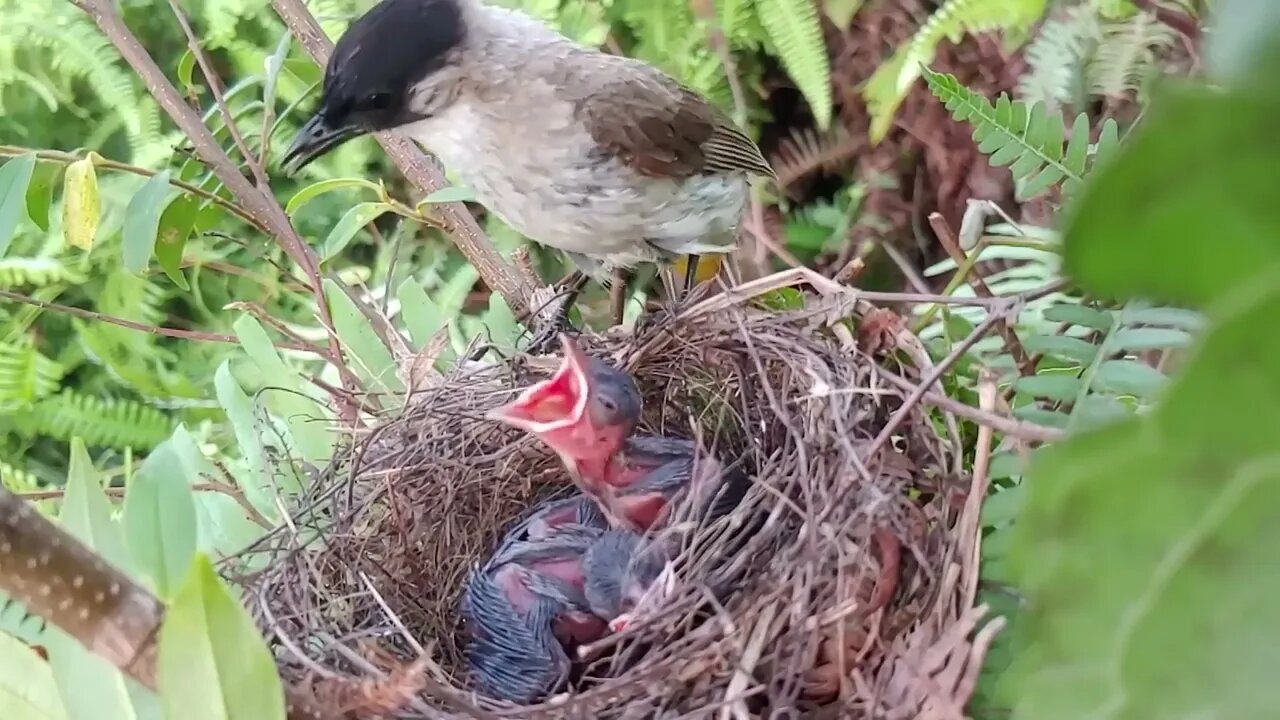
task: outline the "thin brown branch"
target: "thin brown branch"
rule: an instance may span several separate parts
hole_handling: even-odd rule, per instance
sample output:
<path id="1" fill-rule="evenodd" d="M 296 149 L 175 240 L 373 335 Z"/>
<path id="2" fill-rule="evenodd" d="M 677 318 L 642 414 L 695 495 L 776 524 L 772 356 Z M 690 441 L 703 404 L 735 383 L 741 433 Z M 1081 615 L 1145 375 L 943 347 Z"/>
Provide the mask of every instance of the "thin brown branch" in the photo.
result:
<path id="1" fill-rule="evenodd" d="M 970 421 L 980 426 L 986 426 L 1007 436 L 1030 442 L 1057 442 L 1065 439 L 1066 433 L 1058 429 L 1022 421 L 976 408 L 933 390 L 927 390 L 920 396 L 923 402 Z M 878 374 L 888 382 L 907 392 L 913 392 L 919 385 L 892 372 L 881 369 Z"/>
<path id="2" fill-rule="evenodd" d="M 98 321 L 153 335 L 199 341 L 238 344 L 240 339 L 233 335 L 155 326 L 80 308 L 37 299 L 5 290 L 0 290 L 0 297 L 15 302 L 86 319 Z M 324 349 L 303 342 L 283 341 L 275 343 L 275 347 L 314 353 L 330 361 L 334 361 Z"/>
<path id="3" fill-rule="evenodd" d="M 197 186 L 171 177 L 168 183 L 186 193 L 209 201 L 221 207 L 261 232 L 270 233 L 269 229 L 258 221 L 255 217 L 228 200 Z M 34 154 L 38 159 L 65 164 L 69 164 L 83 159 L 82 155 L 53 150 L 38 150 L 9 145 L 0 145 L 0 157 L 14 157 L 27 154 Z M 145 177 L 157 175 L 157 171 L 97 156 L 93 166 Z"/>
<path id="4" fill-rule="evenodd" d="M 505 260 L 485 235 L 473 216 L 462 203 L 448 203 L 436 206 L 447 233 L 457 248 L 476 269 L 484 283 L 500 294 L 518 319 L 528 319 L 532 308 L 531 298 L 535 288 L 542 284 L 537 278 Z M 376 134 L 376 139 L 405 177 L 425 193 L 448 186 L 444 174 L 438 163 L 420 150 L 407 138 L 384 132 Z M 322 67 L 326 66 L 333 45 L 302 0 L 272 0 L 272 6 L 312 59 Z"/>
<path id="5" fill-rule="evenodd" d="M 320 320 L 329 331 L 330 355 L 346 385 L 358 388 L 358 382 L 344 362 L 320 279 L 317 256 L 298 234 L 281 206 L 265 185 L 258 187 L 241 173 L 239 168 L 223 150 L 198 113 L 191 108 L 124 22 L 115 5 L 107 0 L 71 0 L 89 16 L 144 82 L 147 89 L 190 141 L 198 157 L 209 166 L 245 210 L 270 232 L 288 255 L 300 266 L 311 283 Z M 354 409 L 344 405 L 341 413 L 348 418 L 354 415 Z M 199 57 L 201 52 L 197 46 L 192 50 Z"/>
<path id="6" fill-rule="evenodd" d="M 159 633 L 166 609 L 156 597 L 11 492 L 0 486 L 0 591 L 22 604 L 26 610 L 62 630 L 91 651 L 154 692 L 157 688 L 157 656 Z M 334 715 L 286 684 L 286 712 L 289 720 L 334 720 Z"/>
<path id="7" fill-rule="evenodd" d="M 939 242 L 951 258 L 959 267 L 963 267 L 968 259 L 960 245 L 956 236 L 941 213 L 933 212 L 928 215 L 928 220 Z M 1012 321 L 1007 320 L 997 325 L 997 330 L 1001 335 L 1009 349 L 1022 375 L 1027 376 L 1035 374 L 1035 367 L 1030 357 L 1014 331 Z M 966 279 L 977 295 L 988 298 L 995 298 L 994 294 L 974 265 L 970 269 Z"/>
<path id="8" fill-rule="evenodd" d="M 232 498 L 239 504 L 253 522 L 267 529 L 274 527 L 249 501 L 241 490 L 229 484 L 213 482 L 194 483 L 191 488 L 197 492 L 216 492 Z M 19 497 L 27 501 L 37 501 L 63 498 L 65 494 L 65 489 L 31 491 L 16 493 Z M 107 495 L 115 497 L 123 497 L 128 489 L 124 487 L 107 487 L 103 489 Z"/>

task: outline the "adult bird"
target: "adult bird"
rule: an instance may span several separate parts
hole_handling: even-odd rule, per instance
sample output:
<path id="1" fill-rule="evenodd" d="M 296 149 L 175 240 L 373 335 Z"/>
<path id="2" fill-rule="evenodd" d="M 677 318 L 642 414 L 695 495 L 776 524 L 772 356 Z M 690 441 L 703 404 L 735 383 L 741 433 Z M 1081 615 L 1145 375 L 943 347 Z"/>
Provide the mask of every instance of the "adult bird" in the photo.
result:
<path id="1" fill-rule="evenodd" d="M 635 433 L 642 409 L 640 393 L 632 376 L 584 353 L 566 335 L 560 335 L 564 359 L 553 376 L 524 390 L 514 401 L 488 412 L 489 417 L 530 432 L 556 451 L 580 490 L 598 503 L 613 527 L 641 532 L 665 524 L 675 503 L 688 501 L 695 509 L 719 516 L 735 505 L 745 490 L 745 477 L 735 472 L 728 483 L 718 460 L 698 451 L 695 442 Z"/>
<path id="2" fill-rule="evenodd" d="M 722 256 L 736 248 L 736 233 L 749 198 L 750 176 L 776 177 L 754 142 L 709 101 L 649 64 L 578 44 L 522 12 L 484 5 L 480 0 L 383 0 L 354 22 L 341 36 L 326 67 L 320 106 L 295 137 L 283 160 L 285 170 L 292 173 L 351 138 L 375 131 L 394 131 L 415 139 L 439 158 L 487 209 L 530 240 L 564 251 L 579 271 L 570 296 L 575 296 L 589 276 L 603 281 L 612 269 L 627 269 L 643 262 L 658 262 L 671 299 L 678 294 L 669 270 L 670 262 L 689 255 L 685 291 L 692 285 L 698 255 Z M 562 304 L 561 320 L 572 300 Z"/>

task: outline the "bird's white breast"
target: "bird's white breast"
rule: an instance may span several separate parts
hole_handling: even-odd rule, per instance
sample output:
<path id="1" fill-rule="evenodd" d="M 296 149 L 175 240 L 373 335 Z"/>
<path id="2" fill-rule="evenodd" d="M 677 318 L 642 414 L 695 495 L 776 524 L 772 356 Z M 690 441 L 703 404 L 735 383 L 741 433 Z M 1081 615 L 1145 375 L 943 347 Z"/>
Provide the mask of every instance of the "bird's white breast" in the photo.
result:
<path id="1" fill-rule="evenodd" d="M 600 150 L 553 83 L 565 80 L 563 65 L 573 54 L 564 42 L 530 32 L 492 42 L 466 72 L 483 79 L 467 83 L 454 103 L 433 117 L 401 128 L 434 154 L 474 192 L 478 201 L 521 234 L 539 243 L 623 266 L 658 259 L 662 253 L 705 253 L 730 251 L 749 195 L 745 176 L 707 175 L 680 180 L 642 176 Z"/>

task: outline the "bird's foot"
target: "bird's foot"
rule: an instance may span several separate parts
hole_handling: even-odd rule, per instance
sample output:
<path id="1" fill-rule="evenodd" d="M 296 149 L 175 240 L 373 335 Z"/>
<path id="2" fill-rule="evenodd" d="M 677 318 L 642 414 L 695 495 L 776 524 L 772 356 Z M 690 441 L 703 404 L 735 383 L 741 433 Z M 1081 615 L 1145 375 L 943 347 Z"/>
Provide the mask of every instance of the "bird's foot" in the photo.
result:
<path id="1" fill-rule="evenodd" d="M 539 355 L 551 353 L 558 345 L 558 338 L 561 333 L 572 329 L 568 318 L 569 312 L 588 279 L 586 275 L 574 272 L 561 283 L 536 290 L 533 297 L 533 304 L 537 309 L 533 316 L 531 326 L 533 337 L 526 350 L 530 354 Z"/>

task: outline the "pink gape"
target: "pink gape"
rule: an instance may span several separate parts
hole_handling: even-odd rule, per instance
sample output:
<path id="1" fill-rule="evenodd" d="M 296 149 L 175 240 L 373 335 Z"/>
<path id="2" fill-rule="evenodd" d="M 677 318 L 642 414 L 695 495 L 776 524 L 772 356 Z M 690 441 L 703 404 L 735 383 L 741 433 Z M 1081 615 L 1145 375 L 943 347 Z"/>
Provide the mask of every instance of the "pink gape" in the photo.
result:
<path id="1" fill-rule="evenodd" d="M 613 527 L 641 532 L 664 525 L 673 502 L 694 492 L 692 500 L 698 508 L 716 496 L 722 479 L 718 461 L 698 454 L 694 443 L 686 440 L 633 434 L 641 415 L 641 396 L 632 377 L 584 353 L 565 335 L 560 336 L 565 358 L 553 376 L 526 389 L 514 401 L 489 412 L 489 417 L 530 432 L 556 451 L 583 493 L 597 502 Z"/>

